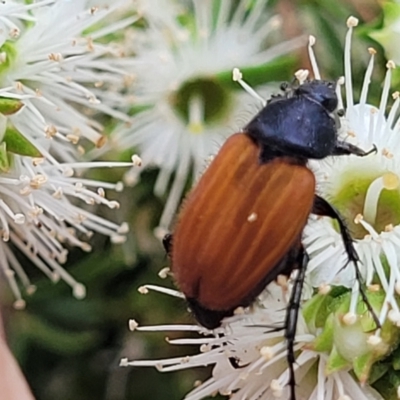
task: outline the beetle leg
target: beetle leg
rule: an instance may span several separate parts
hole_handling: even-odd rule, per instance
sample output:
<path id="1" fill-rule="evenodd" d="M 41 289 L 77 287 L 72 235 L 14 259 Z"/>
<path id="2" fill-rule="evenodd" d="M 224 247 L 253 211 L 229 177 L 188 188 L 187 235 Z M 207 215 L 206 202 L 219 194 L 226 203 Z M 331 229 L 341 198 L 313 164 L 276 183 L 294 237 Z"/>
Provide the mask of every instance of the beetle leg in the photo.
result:
<path id="1" fill-rule="evenodd" d="M 362 299 L 373 318 L 378 329 L 381 325 L 367 297 L 364 289 L 362 286 L 363 279 L 361 273 L 357 264 L 360 260 L 353 244 L 353 240 L 345 223 L 338 211 L 327 201 L 320 196 L 316 195 L 314 199 L 314 204 L 311 212 L 317 215 L 323 216 L 327 216 L 337 221 L 339 226 L 340 231 L 346 252 L 348 256 L 348 263 L 352 262 L 354 266 L 356 279 L 359 285 L 359 291 Z"/>
<path id="2" fill-rule="evenodd" d="M 295 389 L 296 384 L 295 380 L 294 363 L 295 363 L 294 346 L 297 324 L 300 307 L 301 297 L 307 266 L 309 259 L 308 255 L 301 246 L 298 256 L 299 271 L 296 277 L 293 287 L 288 307 L 286 312 L 285 325 L 285 336 L 287 343 L 287 358 L 289 369 L 290 400 L 296 400 Z"/>
<path id="3" fill-rule="evenodd" d="M 163 246 L 168 256 L 172 256 L 171 255 L 172 246 L 173 234 L 168 233 L 163 237 L 162 242 Z"/>
<path id="4" fill-rule="evenodd" d="M 358 147 L 347 142 L 341 141 L 337 141 L 337 142 L 333 151 L 331 155 L 335 155 L 339 156 L 344 155 L 349 155 L 351 154 L 363 157 L 377 152 L 377 148 L 375 144 L 373 146 L 369 151 L 365 151 Z"/>

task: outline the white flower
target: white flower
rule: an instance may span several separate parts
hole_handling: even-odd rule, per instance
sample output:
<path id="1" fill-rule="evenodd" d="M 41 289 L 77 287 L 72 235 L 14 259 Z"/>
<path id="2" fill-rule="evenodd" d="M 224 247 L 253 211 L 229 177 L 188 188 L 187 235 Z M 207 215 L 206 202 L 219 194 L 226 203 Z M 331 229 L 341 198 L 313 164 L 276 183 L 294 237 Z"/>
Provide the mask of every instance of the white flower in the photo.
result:
<path id="1" fill-rule="evenodd" d="M 82 299 L 85 295 L 85 287 L 76 281 L 60 266 L 66 261 L 68 252 L 66 246 L 80 247 L 83 251 L 90 251 L 91 247 L 86 241 L 95 231 L 108 236 L 117 244 L 123 241 L 128 229 L 126 224 L 119 225 L 100 217 L 89 211 L 82 204 L 94 205 L 103 204 L 113 209 L 118 208 L 118 202 L 106 199 L 104 189 L 122 190 L 122 182 L 115 184 L 82 178 L 75 174 L 82 169 L 102 167 L 125 167 L 135 165 L 136 159 L 129 163 L 94 162 L 86 163 L 59 163 L 51 157 L 37 159 L 29 157 L 14 155 L 12 168 L 6 173 L 0 173 L 0 266 L 16 298 L 15 308 L 23 308 L 25 303 L 21 296 L 18 284 L 15 278 L 15 273 L 29 295 L 35 290 L 9 244 L 10 243 L 21 252 L 36 266 L 53 281 L 63 280 L 72 287 L 74 296 Z"/>
<path id="2" fill-rule="evenodd" d="M 340 134 L 363 149 L 370 149 L 374 143 L 378 152 L 363 158 L 354 156 L 334 157 L 320 162 L 314 161 L 310 163 L 317 176 L 317 185 L 319 194 L 331 202 L 343 216 L 349 226 L 355 240 L 355 247 L 361 260 L 359 266 L 368 287 L 374 288 L 374 284 L 380 285 L 386 293 L 386 300 L 378 318 L 382 324 L 388 316 L 394 322 L 400 325 L 400 310 L 394 295 L 400 292 L 400 219 L 400 126 L 396 115 L 400 102 L 398 92 L 393 94 L 394 102 L 388 116 L 386 116 L 392 70 L 395 64 L 390 60 L 387 64 L 387 72 L 382 91 L 380 105 L 376 107 L 367 103 L 367 95 L 372 73 L 375 50 L 369 49 L 371 59 L 366 72 L 359 102 L 354 105 L 351 70 L 350 51 L 352 28 L 357 25 L 357 20 L 351 17 L 348 21 L 349 30 L 346 38 L 345 59 L 345 72 L 346 112 L 341 121 L 342 129 Z M 308 267 L 308 275 L 314 288 L 324 283 L 353 287 L 353 299 L 349 312 L 354 314 L 358 296 L 358 286 L 355 282 L 354 268 L 350 266 L 343 268 L 347 261 L 341 237 L 329 218 L 319 218 L 311 220 L 305 230 L 304 243 L 311 257 Z"/>
<path id="3" fill-rule="evenodd" d="M 90 252 L 90 245 L 86 242 L 94 231 L 109 236 L 113 242 L 122 242 L 127 229 L 127 224 L 118 225 L 96 215 L 89 206 L 103 204 L 111 208 L 118 208 L 118 202 L 105 198 L 105 189 L 122 190 L 122 184 L 83 179 L 80 175 L 83 170 L 90 168 L 138 165 L 138 157 L 127 163 L 77 162 L 85 149 L 79 144 L 81 137 L 101 146 L 105 140 L 102 126 L 89 115 L 88 111 L 104 118 L 104 114 L 129 121 L 126 115 L 111 108 L 123 98 L 110 90 L 115 85 L 119 86 L 127 74 L 117 66 L 120 54 L 117 48 L 102 42 L 106 36 L 114 33 L 135 21 L 136 16 L 106 24 L 105 19 L 120 6 L 125 6 L 129 1 L 118 1 L 98 8 L 86 0 L 40 0 L 31 4 L 23 1 L 0 2 L 0 267 L 16 298 L 15 306 L 20 309 L 24 306 L 19 287 L 20 282 L 28 293 L 34 290 L 18 258 L 13 252 L 17 249 L 54 281 L 62 279 L 72 287 L 74 295 L 79 299 L 85 296 L 85 288 L 71 277 L 61 266 L 67 259 L 67 248 L 76 246 Z"/>
<path id="4" fill-rule="evenodd" d="M 367 150 L 376 145 L 377 153 L 364 158 L 354 156 L 336 157 L 321 161 L 311 161 L 310 165 L 316 173 L 319 194 L 333 203 L 347 220 L 354 235 L 356 249 L 361 259 L 360 267 L 367 284 L 369 301 L 379 317 L 382 327 L 374 332 L 375 324 L 361 301 L 352 266 L 348 266 L 341 236 L 329 218 L 312 218 L 305 231 L 304 243 L 311 258 L 308 268 L 308 283 L 320 289 L 320 293 L 311 298 L 307 305 L 314 306 L 314 317 L 310 318 L 305 307 L 299 319 L 295 341 L 297 394 L 300 400 L 329 400 L 382 399 L 381 395 L 366 384 L 373 364 L 389 355 L 398 342 L 400 321 L 399 307 L 395 295 L 400 292 L 400 188 L 400 164 L 397 159 L 400 152 L 399 120 L 395 119 L 400 103 L 400 96 L 395 92 L 393 105 L 387 117 L 386 110 L 393 62 L 389 61 L 379 108 L 367 104 L 368 86 L 371 80 L 375 50 L 370 48 L 371 60 L 367 69 L 359 103 L 354 104 L 351 70 L 350 53 L 352 29 L 358 24 L 356 18 L 349 18 L 345 52 L 345 80 L 346 100 L 345 115 L 340 117 L 341 129 L 339 135 Z M 169 326 L 141 327 L 131 321 L 131 330 L 152 331 L 180 330 L 199 332 L 200 338 L 170 340 L 172 344 L 199 344 L 201 354 L 171 359 L 136 361 L 121 360 L 121 366 L 153 366 L 162 371 L 171 371 L 206 365 L 214 365 L 212 377 L 187 395 L 188 400 L 198 400 L 218 392 L 236 400 L 252 400 L 288 398 L 288 373 L 286 357 L 286 344 L 282 332 L 270 328 L 283 325 L 285 302 L 273 282 L 252 307 L 233 317 L 224 319 L 221 327 L 212 332 L 196 326 Z M 329 305 L 325 301 L 331 285 L 347 286 L 353 289 L 341 295 L 332 295 Z M 315 79 L 321 79 L 311 47 L 314 40 L 310 39 L 310 50 Z M 339 107 L 344 108 L 340 93 Z M 391 393 L 400 389 L 390 386 Z M 357 376 L 363 384 L 358 383 L 353 376 Z"/>
<path id="5" fill-rule="evenodd" d="M 232 5 L 229 1 L 198 0 L 175 2 L 164 0 L 138 1 L 138 8 L 146 20 L 146 28 L 131 36 L 135 57 L 130 68 L 135 75 L 134 95 L 136 106 L 144 110 L 136 114 L 131 125 L 115 131 L 114 142 L 122 148 L 138 147 L 145 166 L 153 165 L 161 169 L 154 190 L 157 195 L 161 196 L 168 192 L 168 198 L 160 223 L 161 231 L 168 228 L 189 176 L 197 178 L 204 168 L 206 158 L 215 154 L 224 139 L 244 124 L 238 121 L 247 109 L 255 110 L 255 102 L 243 93 L 233 91 L 230 72 L 233 67 L 249 67 L 267 63 L 299 45 L 299 40 L 284 43 L 265 49 L 265 41 L 279 24 L 277 18 L 271 18 L 265 11 L 265 0 L 255 0 L 250 7 L 247 0 L 238 1 L 234 16 L 230 17 Z M 135 171 L 126 178 L 133 183 L 138 176 Z M 191 4 L 194 10 L 192 14 L 187 11 Z"/>
<path id="6" fill-rule="evenodd" d="M 32 4 L 28 4 L 22 1 L 9 1 L 0 3 L 0 22 L 3 26 L 0 37 L 0 97 L 12 98 L 21 100 L 25 106 L 20 113 L 9 118 L 15 126 L 27 139 L 51 137 L 61 141 L 77 143 L 81 137 L 87 139 L 101 147 L 105 140 L 100 124 L 83 113 L 84 108 L 97 110 L 112 116 L 128 120 L 125 114 L 116 111 L 112 108 L 119 98 L 107 89 L 122 82 L 126 74 L 123 70 L 117 67 L 119 54 L 118 49 L 109 44 L 103 44 L 100 39 L 121 29 L 135 21 L 135 17 L 105 25 L 101 23 L 106 17 L 127 1 L 118 1 L 100 8 L 92 6 L 88 0 L 42 0 Z"/>
<path id="7" fill-rule="evenodd" d="M 289 399 L 288 374 L 286 355 L 286 343 L 281 329 L 274 331 L 274 327 L 282 327 L 286 309 L 286 301 L 279 286 L 272 283 L 252 307 L 233 317 L 224 319 L 222 327 L 212 332 L 195 325 L 179 325 L 140 327 L 134 320 L 130 320 L 130 329 L 141 331 L 180 331 L 197 332 L 201 337 L 193 338 L 168 340 L 169 343 L 176 345 L 199 345 L 200 354 L 170 359 L 135 361 L 121 360 L 120 366 L 152 366 L 163 372 L 173 371 L 209 365 L 214 365 L 212 376 L 203 383 L 198 382 L 195 389 L 186 396 L 186 400 L 199 400 L 211 396 L 217 392 L 234 400 L 266 400 L 278 398 Z M 298 353 L 295 364 L 297 385 L 296 390 L 297 400 L 364 400 L 381 399 L 383 398 L 367 385 L 362 388 L 346 370 L 325 374 L 328 355 L 307 349 L 316 337 L 308 331 L 308 329 L 300 318 L 296 340 L 295 349 Z M 160 290 L 175 295 L 172 291 Z M 147 287 L 152 289 L 161 290 L 156 287 Z"/>

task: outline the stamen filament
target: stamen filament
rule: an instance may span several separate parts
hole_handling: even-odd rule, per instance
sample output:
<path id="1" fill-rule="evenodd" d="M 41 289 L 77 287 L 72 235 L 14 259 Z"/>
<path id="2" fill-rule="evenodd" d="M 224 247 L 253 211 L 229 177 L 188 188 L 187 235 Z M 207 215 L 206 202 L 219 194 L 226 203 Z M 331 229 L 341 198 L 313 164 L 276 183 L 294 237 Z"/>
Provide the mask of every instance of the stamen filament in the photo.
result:
<path id="1" fill-rule="evenodd" d="M 346 35 L 345 44 L 345 50 L 344 54 L 345 60 L 344 64 L 346 84 L 345 86 L 346 94 L 347 108 L 352 108 L 354 104 L 353 97 L 352 79 L 351 58 L 351 43 L 353 28 L 358 25 L 358 19 L 352 16 L 347 19 L 348 31 Z"/>
<path id="2" fill-rule="evenodd" d="M 394 190 L 398 188 L 400 183 L 399 177 L 393 173 L 389 172 L 373 181 L 368 188 L 365 200 L 363 214 L 366 221 L 373 225 L 375 223 L 376 217 L 379 198 L 381 193 L 383 189 Z"/>
<path id="3" fill-rule="evenodd" d="M 244 90 L 252 96 L 252 97 L 261 102 L 263 107 L 265 107 L 266 103 L 267 103 L 265 99 L 264 99 L 252 88 L 242 79 L 242 75 L 241 71 L 237 68 L 233 68 L 233 75 L 232 79 L 240 84 Z"/>
<path id="4" fill-rule="evenodd" d="M 315 79 L 320 80 L 321 78 L 315 55 L 312 48 L 316 41 L 315 37 L 310 35 L 309 37 L 309 41 L 308 48 L 309 58 L 311 63 L 314 76 Z"/>

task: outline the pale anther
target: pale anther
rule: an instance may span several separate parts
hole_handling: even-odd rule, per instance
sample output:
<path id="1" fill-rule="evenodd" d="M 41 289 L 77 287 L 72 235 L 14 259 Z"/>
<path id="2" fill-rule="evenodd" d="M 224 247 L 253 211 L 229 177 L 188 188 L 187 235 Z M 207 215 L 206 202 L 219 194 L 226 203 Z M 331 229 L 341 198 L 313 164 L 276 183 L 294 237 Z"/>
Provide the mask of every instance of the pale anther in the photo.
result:
<path id="1" fill-rule="evenodd" d="M 367 287 L 368 291 L 373 292 L 378 292 L 381 288 L 382 287 L 378 284 L 372 284 Z"/>
<path id="2" fill-rule="evenodd" d="M 238 81 L 242 79 L 243 77 L 243 76 L 239 68 L 234 68 L 232 72 L 232 77 L 233 81 L 237 82 Z"/>
<path id="3" fill-rule="evenodd" d="M 398 176 L 391 172 L 386 172 L 386 173 L 374 180 L 369 186 L 366 194 L 363 213 L 365 220 L 371 224 L 375 223 L 377 212 L 379 199 L 383 189 L 390 190 L 394 190 L 398 188 L 400 184 L 400 180 Z"/>
<path id="4" fill-rule="evenodd" d="M 305 69 L 301 69 L 297 71 L 296 71 L 294 75 L 297 80 L 298 80 L 300 84 L 303 84 L 305 82 L 309 75 L 309 70 Z"/>
<path id="5" fill-rule="evenodd" d="M 20 299 L 16 300 L 13 304 L 14 309 L 18 310 L 22 310 L 25 309 L 26 305 L 26 303 L 23 299 Z"/>
<path id="6" fill-rule="evenodd" d="M 357 320 L 357 315 L 355 313 L 349 312 L 342 317 L 342 321 L 344 324 L 349 326 L 355 324 Z"/>
<path id="7" fill-rule="evenodd" d="M 318 293 L 322 295 L 328 295 L 332 288 L 331 285 L 324 283 L 318 287 Z"/>
<path id="8" fill-rule="evenodd" d="M 170 268 L 166 267 L 162 269 L 161 269 L 158 274 L 158 276 L 162 279 L 166 279 L 168 276 L 170 272 Z"/>
<path id="9" fill-rule="evenodd" d="M 355 218 L 354 217 L 354 222 L 355 224 L 359 224 L 361 221 L 362 219 L 363 221 L 363 215 L 361 214 L 357 214 Z"/>
<path id="10" fill-rule="evenodd" d="M 387 68 L 390 69 L 395 69 L 396 67 L 396 65 L 394 61 L 393 60 L 389 60 L 386 65 Z"/>
<path id="11" fill-rule="evenodd" d="M 271 360 L 273 358 L 274 354 L 274 353 L 271 347 L 269 346 L 263 346 L 260 351 L 260 355 L 267 361 Z"/>
<path id="12" fill-rule="evenodd" d="M 130 319 L 128 323 L 129 330 L 133 332 L 135 330 L 136 330 L 139 325 L 134 319 Z"/>
<path id="13" fill-rule="evenodd" d="M 146 286 L 142 286 L 138 288 L 138 292 L 141 294 L 148 294 L 149 292 L 148 288 Z"/>
<path id="14" fill-rule="evenodd" d="M 142 164 L 142 160 L 139 156 L 135 154 L 136 155 L 133 155 L 131 159 L 133 166 L 135 166 L 140 167 Z"/>
<path id="15" fill-rule="evenodd" d="M 128 359 L 126 358 L 122 358 L 120 361 L 119 366 L 124 367 L 128 367 L 129 365 Z"/>
<path id="16" fill-rule="evenodd" d="M 74 285 L 73 290 L 73 296 L 77 299 L 82 299 L 86 297 L 86 289 L 84 285 L 79 283 L 78 283 Z"/>
<path id="17" fill-rule="evenodd" d="M 358 25 L 359 21 L 358 19 L 353 16 L 350 16 L 347 20 L 347 27 L 349 28 L 356 27 Z"/>
<path id="18" fill-rule="evenodd" d="M 374 335 L 368 336 L 367 343 L 372 346 L 376 346 L 380 344 L 382 342 L 382 338 L 380 336 Z"/>

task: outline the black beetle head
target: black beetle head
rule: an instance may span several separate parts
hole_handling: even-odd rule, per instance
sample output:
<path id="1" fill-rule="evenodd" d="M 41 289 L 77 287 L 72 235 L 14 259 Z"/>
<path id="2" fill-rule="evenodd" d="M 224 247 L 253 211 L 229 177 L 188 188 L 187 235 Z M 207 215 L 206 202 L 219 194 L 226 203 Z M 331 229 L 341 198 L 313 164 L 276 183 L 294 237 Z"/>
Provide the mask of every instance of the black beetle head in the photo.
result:
<path id="1" fill-rule="evenodd" d="M 337 96 L 335 90 L 336 83 L 319 80 L 315 80 L 306 82 L 301 85 L 295 90 L 298 95 L 303 95 L 321 104 L 325 108 L 327 112 L 331 113 L 336 109 L 338 105 L 338 101 Z"/>

